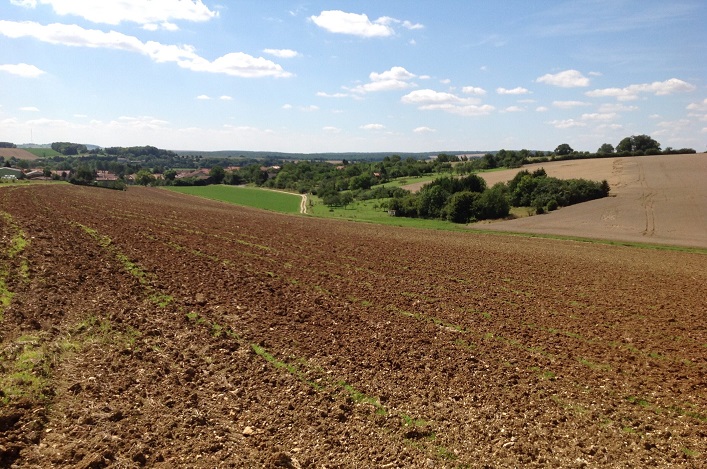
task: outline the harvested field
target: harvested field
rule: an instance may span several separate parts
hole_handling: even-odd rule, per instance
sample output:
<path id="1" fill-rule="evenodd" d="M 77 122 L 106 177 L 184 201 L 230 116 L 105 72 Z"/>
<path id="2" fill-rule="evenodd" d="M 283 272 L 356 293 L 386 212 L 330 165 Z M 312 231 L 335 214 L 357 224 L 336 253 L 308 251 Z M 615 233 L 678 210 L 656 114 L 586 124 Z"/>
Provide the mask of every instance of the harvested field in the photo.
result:
<path id="1" fill-rule="evenodd" d="M 531 171 L 543 166 L 549 175 L 563 179 L 572 178 L 582 178 L 594 180 L 607 180 L 611 188 L 611 197 L 563 208 L 550 214 L 483 225 L 474 225 L 475 228 L 597 238 L 602 239 L 707 248 L 707 185 L 704 180 L 707 170 L 707 154 L 694 154 L 690 155 L 668 155 L 568 161 L 529 165 L 523 168 Z M 489 185 L 511 179 L 518 170 L 481 174 Z"/>
<path id="2" fill-rule="evenodd" d="M 39 158 L 30 152 L 26 150 L 18 148 L 0 148 L 0 156 L 7 158 L 15 157 L 15 158 L 23 160 L 35 160 Z"/>
<path id="3" fill-rule="evenodd" d="M 62 185 L 0 187 L 0 355 L 0 466 L 35 467 L 522 467 L 636 467 L 678 465 L 694 468 L 707 454 L 707 272 L 704 255 L 490 234 L 438 232 L 342 222 L 259 211 L 148 188 L 131 188 L 126 192 Z"/>

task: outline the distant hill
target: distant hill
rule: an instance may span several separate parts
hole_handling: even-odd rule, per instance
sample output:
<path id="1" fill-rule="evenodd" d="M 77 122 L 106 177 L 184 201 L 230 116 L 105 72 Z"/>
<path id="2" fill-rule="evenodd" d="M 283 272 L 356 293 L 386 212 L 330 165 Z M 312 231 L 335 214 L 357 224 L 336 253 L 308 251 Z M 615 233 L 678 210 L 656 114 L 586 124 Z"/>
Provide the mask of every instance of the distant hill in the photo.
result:
<path id="1" fill-rule="evenodd" d="M 199 156 L 205 158 L 233 158 L 256 159 L 307 160 L 334 161 L 340 161 L 344 159 L 351 161 L 360 161 L 364 160 L 377 161 L 389 156 L 397 155 L 402 158 L 427 159 L 442 153 L 450 155 L 483 155 L 488 151 L 460 151 L 416 152 L 352 152 L 330 153 L 295 153 L 260 151 L 242 151 L 234 150 L 212 151 L 200 151 L 174 150 L 180 156 Z M 487 153 L 496 153 L 496 151 L 491 151 Z"/>

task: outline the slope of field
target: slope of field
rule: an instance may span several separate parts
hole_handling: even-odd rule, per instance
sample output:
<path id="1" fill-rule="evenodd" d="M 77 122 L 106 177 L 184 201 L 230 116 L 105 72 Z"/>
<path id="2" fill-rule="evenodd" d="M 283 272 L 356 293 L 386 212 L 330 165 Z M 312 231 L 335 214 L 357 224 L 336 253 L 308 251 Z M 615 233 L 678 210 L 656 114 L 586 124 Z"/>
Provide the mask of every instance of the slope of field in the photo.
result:
<path id="1" fill-rule="evenodd" d="M 0 187 L 0 467 L 127 467 L 598 467 L 697 466 L 707 453 L 707 272 L 704 255 L 490 234 L 411 230 L 258 211 L 151 188 L 132 187 L 124 192 L 66 185 Z"/>
<path id="2" fill-rule="evenodd" d="M 542 166 L 550 176 L 561 178 L 583 178 L 593 180 L 607 180 L 611 188 L 611 197 L 564 208 L 549 214 L 483 225 L 475 225 L 474 228 L 576 236 L 593 238 L 707 248 L 707 185 L 704 180 L 707 173 L 707 154 L 693 154 L 567 161 L 531 165 L 523 168 L 532 171 Z M 518 170 L 505 171 L 481 174 L 489 185 L 511 179 Z"/>
<path id="3" fill-rule="evenodd" d="M 1 156 L 7 159 L 14 157 L 18 159 L 31 160 L 35 160 L 39 158 L 32 153 L 24 149 L 14 148 L 0 148 L 0 156 Z"/>
<path id="4" fill-rule="evenodd" d="M 302 203 L 303 197 L 299 195 L 280 191 L 266 190 L 257 188 L 222 185 L 209 185 L 207 186 L 170 186 L 165 188 L 172 191 L 245 206 L 271 210 L 284 213 L 302 213 Z"/>

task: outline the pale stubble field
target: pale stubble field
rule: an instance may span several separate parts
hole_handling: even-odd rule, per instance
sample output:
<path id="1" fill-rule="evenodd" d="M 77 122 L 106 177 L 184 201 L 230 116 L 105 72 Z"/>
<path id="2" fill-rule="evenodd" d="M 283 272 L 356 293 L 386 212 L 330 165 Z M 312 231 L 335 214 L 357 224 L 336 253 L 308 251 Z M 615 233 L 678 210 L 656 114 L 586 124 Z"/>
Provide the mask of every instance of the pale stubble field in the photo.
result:
<path id="1" fill-rule="evenodd" d="M 521 168 L 532 171 L 541 167 L 551 176 L 561 178 L 583 178 L 593 180 L 607 180 L 611 188 L 610 197 L 564 208 L 548 214 L 472 226 L 479 229 L 584 237 L 610 240 L 707 248 L 707 154 L 693 154 L 689 155 L 667 155 L 579 160 L 533 164 Z M 479 174 L 491 185 L 510 180 L 520 169 Z"/>

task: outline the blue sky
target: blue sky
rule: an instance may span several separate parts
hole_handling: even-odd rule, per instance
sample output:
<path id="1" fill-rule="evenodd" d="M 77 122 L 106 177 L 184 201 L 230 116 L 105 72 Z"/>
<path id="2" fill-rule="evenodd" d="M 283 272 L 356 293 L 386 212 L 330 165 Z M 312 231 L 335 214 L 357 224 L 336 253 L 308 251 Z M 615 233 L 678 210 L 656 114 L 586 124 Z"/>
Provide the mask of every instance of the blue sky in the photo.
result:
<path id="1" fill-rule="evenodd" d="M 625 136 L 648 133 L 665 147 L 707 149 L 707 3 L 702 0 L 454 1 L 435 2 L 403 0 L 369 1 L 49 0 L 0 0 L 0 141 L 45 143 L 67 141 L 110 146 L 150 145 L 179 150 L 262 150 L 292 152 L 413 151 L 528 149 L 551 150 L 563 142 L 578 150 L 594 151 L 604 142 L 615 145 Z"/>

